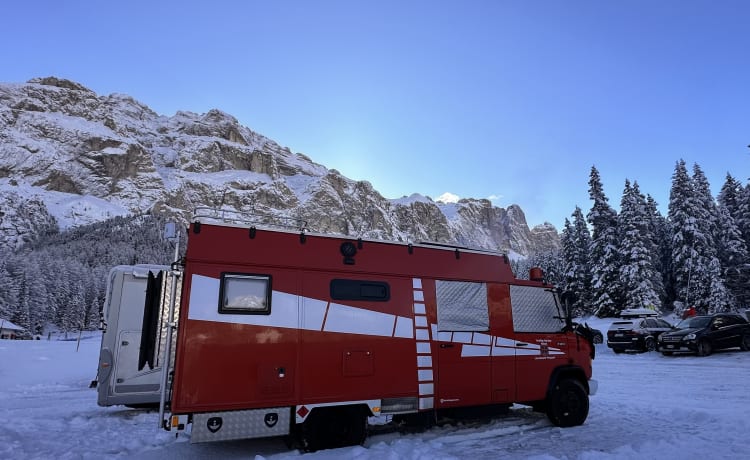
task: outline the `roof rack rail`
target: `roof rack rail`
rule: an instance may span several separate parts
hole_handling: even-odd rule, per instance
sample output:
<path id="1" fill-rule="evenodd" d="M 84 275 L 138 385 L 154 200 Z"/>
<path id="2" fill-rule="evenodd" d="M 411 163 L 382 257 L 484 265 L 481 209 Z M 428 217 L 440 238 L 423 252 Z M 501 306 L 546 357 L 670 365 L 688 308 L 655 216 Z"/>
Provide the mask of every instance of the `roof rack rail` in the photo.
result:
<path id="1" fill-rule="evenodd" d="M 251 212 L 245 212 L 228 209 L 224 209 L 207 207 L 196 207 L 193 213 L 193 221 L 198 221 L 202 222 L 211 221 L 217 221 L 223 223 L 247 226 L 263 225 L 269 227 L 279 227 L 287 229 L 294 229 L 303 232 L 308 231 L 306 220 L 297 218 Z"/>
<path id="2" fill-rule="evenodd" d="M 495 254 L 505 254 L 502 252 L 488 249 L 480 248 L 474 248 L 460 245 L 456 244 L 445 243 L 430 241 L 419 241 L 418 244 L 425 246 L 430 246 L 461 250 L 469 251 L 486 253 Z"/>
<path id="3" fill-rule="evenodd" d="M 418 242 L 418 244 L 428 246 L 433 246 L 450 248 L 455 249 L 463 249 L 467 250 L 472 249 L 467 247 L 449 243 L 443 243 L 439 242 L 422 240 Z"/>

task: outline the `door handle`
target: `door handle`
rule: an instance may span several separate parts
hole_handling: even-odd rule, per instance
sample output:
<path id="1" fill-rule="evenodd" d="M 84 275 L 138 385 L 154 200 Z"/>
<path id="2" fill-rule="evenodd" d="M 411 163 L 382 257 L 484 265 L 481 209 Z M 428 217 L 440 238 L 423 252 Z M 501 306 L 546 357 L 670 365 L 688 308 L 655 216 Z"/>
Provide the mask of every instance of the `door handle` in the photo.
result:
<path id="1" fill-rule="evenodd" d="M 441 343 L 440 346 L 440 348 L 453 348 L 454 345 L 451 343 Z"/>
<path id="2" fill-rule="evenodd" d="M 530 345 L 527 343 L 516 343 L 515 345 L 521 347 Z"/>

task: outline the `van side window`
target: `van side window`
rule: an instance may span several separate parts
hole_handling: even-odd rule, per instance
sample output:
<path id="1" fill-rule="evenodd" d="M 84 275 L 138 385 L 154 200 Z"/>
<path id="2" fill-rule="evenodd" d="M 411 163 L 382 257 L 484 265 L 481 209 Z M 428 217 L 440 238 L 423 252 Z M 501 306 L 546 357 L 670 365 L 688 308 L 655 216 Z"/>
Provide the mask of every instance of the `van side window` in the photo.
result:
<path id="1" fill-rule="evenodd" d="M 436 285 L 436 291 L 438 326 L 438 331 L 489 331 L 489 320 L 487 298 L 487 289 L 485 283 L 447 281 L 437 280 Z"/>
<path id="2" fill-rule="evenodd" d="M 531 332 L 546 333 L 559 332 L 564 326 L 563 312 L 558 307 L 553 291 L 547 288 L 511 285 L 510 290 L 514 332 Z"/>
<path id="3" fill-rule="evenodd" d="M 339 279 L 333 279 L 330 283 L 330 295 L 333 300 L 348 300 L 379 301 L 384 302 L 390 300 L 390 288 L 388 283 L 379 281 Z"/>
<path id="4" fill-rule="evenodd" d="M 222 273 L 219 296 L 219 313 L 228 314 L 270 314 L 271 308 L 271 277 L 267 275 L 244 274 L 238 273 Z"/>

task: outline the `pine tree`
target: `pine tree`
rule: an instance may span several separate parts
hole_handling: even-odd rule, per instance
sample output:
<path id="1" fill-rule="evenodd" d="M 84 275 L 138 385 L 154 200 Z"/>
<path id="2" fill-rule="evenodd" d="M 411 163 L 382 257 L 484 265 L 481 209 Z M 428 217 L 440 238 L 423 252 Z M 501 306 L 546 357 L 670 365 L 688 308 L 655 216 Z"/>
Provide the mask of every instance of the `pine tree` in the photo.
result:
<path id="1" fill-rule="evenodd" d="M 750 305 L 750 261 L 746 245 L 727 207 L 720 204 L 718 210 L 720 216 L 719 223 L 719 234 L 717 242 L 717 251 L 721 269 L 719 274 L 724 280 L 725 286 L 740 305 Z"/>
<path id="2" fill-rule="evenodd" d="M 625 293 L 624 306 L 628 308 L 661 308 L 661 303 L 658 288 L 654 286 L 654 281 L 658 278 L 653 266 L 653 236 L 650 232 L 650 217 L 647 212 L 645 198 L 640 192 L 636 182 L 632 187 L 630 182 L 626 179 L 621 205 L 621 211 L 618 218 L 618 226 L 621 248 L 620 258 L 621 262 L 620 271 L 620 279 Z"/>
<path id="3" fill-rule="evenodd" d="M 646 195 L 646 207 L 647 213 L 650 218 L 650 232 L 653 236 L 652 243 L 654 250 L 652 260 L 652 264 L 658 278 L 653 281 L 655 287 L 659 293 L 662 301 L 662 306 L 674 299 L 674 292 L 672 287 L 671 268 L 671 253 L 670 236 L 671 232 L 669 223 L 666 218 L 662 216 L 658 210 L 656 201 L 650 195 Z"/>
<path id="4" fill-rule="evenodd" d="M 564 289 L 572 298 L 573 316 L 583 316 L 592 314 L 591 295 L 591 265 L 589 255 L 591 244 L 591 237 L 581 210 L 577 205 L 572 215 L 573 224 L 566 218 L 561 240 L 565 279 L 566 283 Z"/>
<path id="5" fill-rule="evenodd" d="M 747 247 L 750 248 L 750 183 L 742 187 L 738 196 L 737 215 L 733 216 L 735 220 L 736 225 L 740 231 Z"/>
<path id="6" fill-rule="evenodd" d="M 728 172 L 724 183 L 717 198 L 718 203 L 725 207 L 726 207 L 733 219 L 737 220 L 739 216 L 741 200 L 741 196 L 743 192 L 741 184 L 733 177 Z"/>
<path id="7" fill-rule="evenodd" d="M 0 318 L 9 320 L 11 311 L 11 296 L 10 289 L 5 288 L 11 285 L 12 280 L 10 274 L 6 268 L 8 259 L 9 259 L 10 255 L 0 251 Z"/>
<path id="8" fill-rule="evenodd" d="M 598 170 L 592 166 L 589 183 L 589 195 L 594 204 L 586 217 L 592 228 L 592 241 L 589 253 L 592 261 L 591 271 L 592 275 L 592 305 L 597 315 L 601 317 L 618 315 L 622 308 L 622 290 L 619 280 L 619 273 L 620 263 L 618 259 L 617 222 L 617 214 L 608 203 L 608 199 L 604 192 Z"/>
<path id="9" fill-rule="evenodd" d="M 720 264 L 717 258 L 713 258 L 710 263 L 708 268 L 710 282 L 709 287 L 709 291 L 707 313 L 713 313 L 731 311 L 734 307 L 736 301 L 725 285 L 720 275 Z"/>
<path id="10" fill-rule="evenodd" d="M 708 184 L 700 168 L 696 165 L 692 179 L 688 175 L 684 160 L 680 160 L 676 166 L 670 191 L 669 218 L 672 228 L 672 256 L 671 261 L 673 269 L 676 297 L 688 305 L 695 305 L 700 312 L 707 312 L 711 285 L 711 276 L 708 268 L 712 260 L 716 257 L 715 236 L 717 219 L 715 205 L 708 189 Z"/>
<path id="11" fill-rule="evenodd" d="M 24 271 L 25 281 L 28 292 L 28 297 L 26 301 L 29 314 L 29 319 L 31 326 L 31 331 L 36 334 L 42 334 L 50 320 L 48 305 L 47 289 L 44 283 L 43 273 L 40 268 L 38 257 L 30 257 L 27 261 Z"/>

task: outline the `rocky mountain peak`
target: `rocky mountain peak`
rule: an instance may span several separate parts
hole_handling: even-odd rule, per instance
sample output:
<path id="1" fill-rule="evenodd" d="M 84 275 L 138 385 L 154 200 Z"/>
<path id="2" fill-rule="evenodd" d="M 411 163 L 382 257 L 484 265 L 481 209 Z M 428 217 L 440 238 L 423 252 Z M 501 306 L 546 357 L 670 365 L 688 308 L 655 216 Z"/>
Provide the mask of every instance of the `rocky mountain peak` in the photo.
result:
<path id="1" fill-rule="evenodd" d="M 186 221 L 197 207 L 207 206 L 247 213 L 260 213 L 281 218 L 306 219 L 311 230 L 363 237 L 413 241 L 425 240 L 527 254 L 560 246 L 557 232 L 550 224 L 529 229 L 522 209 L 514 204 L 504 210 L 483 199 L 463 199 L 456 203 L 443 203 L 418 195 L 395 200 L 385 199 L 368 181 L 354 181 L 241 125 L 235 117 L 215 108 L 202 115 L 183 110 L 168 118 L 124 94 L 100 96 L 79 83 L 54 77 L 35 78 L 24 84 L 0 84 L 0 200 L 15 211 L 0 214 L 0 228 L 14 228 L 14 238 L 0 238 L 0 244 L 13 247 L 30 238 L 19 234 L 28 223 L 30 236 L 38 227 L 48 231 L 50 218 L 63 229 L 116 216 L 148 212 L 167 214 Z M 20 208 L 50 217 L 35 225 Z"/>

